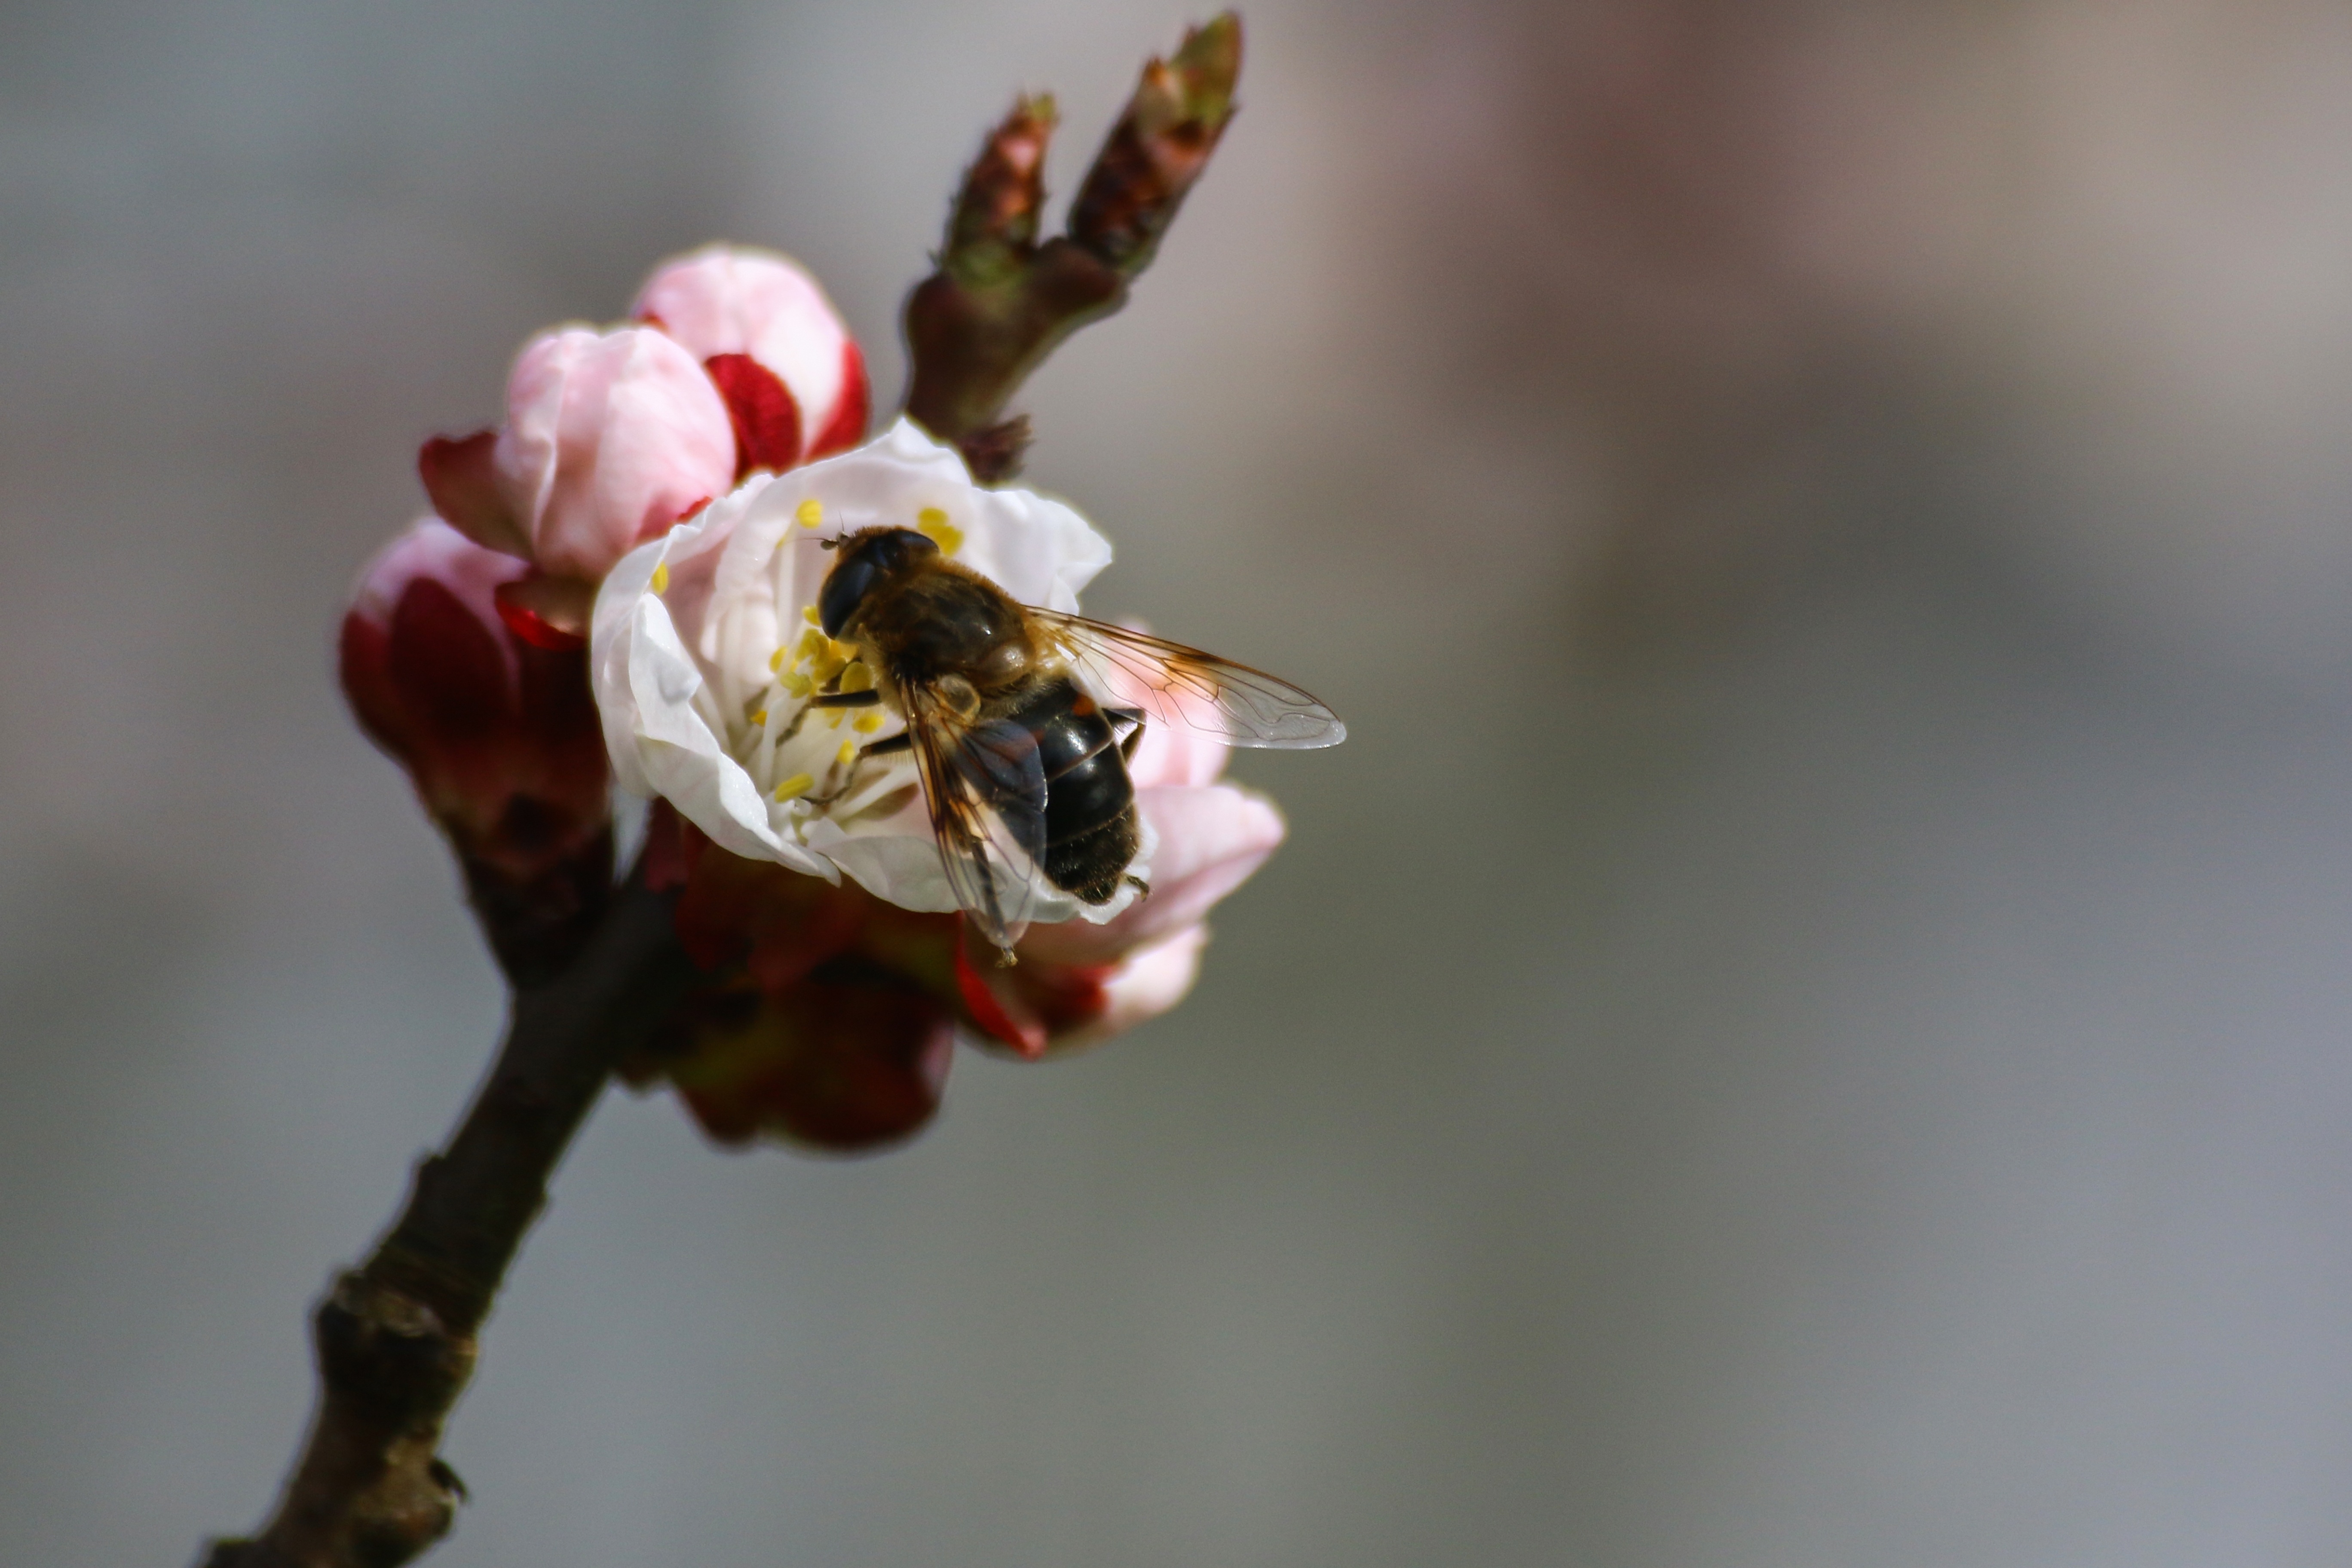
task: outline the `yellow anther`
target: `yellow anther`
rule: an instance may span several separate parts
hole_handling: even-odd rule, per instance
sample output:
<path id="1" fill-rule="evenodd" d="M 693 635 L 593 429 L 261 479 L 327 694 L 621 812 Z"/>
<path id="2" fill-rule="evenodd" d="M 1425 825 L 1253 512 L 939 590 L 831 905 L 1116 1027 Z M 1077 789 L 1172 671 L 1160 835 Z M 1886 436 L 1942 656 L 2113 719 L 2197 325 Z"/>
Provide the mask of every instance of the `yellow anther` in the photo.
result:
<path id="1" fill-rule="evenodd" d="M 813 626 L 819 624 L 821 618 L 818 607 L 814 604 L 803 606 L 803 619 Z"/>
<path id="2" fill-rule="evenodd" d="M 751 726 L 756 728 L 765 726 L 769 714 L 765 708 L 754 709 L 748 716 L 747 722 Z"/>
<path id="3" fill-rule="evenodd" d="M 817 498 L 812 497 L 802 500 L 795 511 L 795 518 L 803 528 L 814 530 L 822 525 L 824 515 L 823 504 Z"/>
<path id="4" fill-rule="evenodd" d="M 804 661 L 816 658 L 827 649 L 831 641 L 822 630 L 813 626 L 804 631 L 794 648 L 794 658 Z"/>
<path id="5" fill-rule="evenodd" d="M 858 750 L 857 742 L 845 739 L 836 756 L 839 765 L 847 766 L 856 761 Z"/>
<path id="6" fill-rule="evenodd" d="M 656 595 L 666 592 L 670 579 L 669 568 L 666 561 L 656 564 L 650 579 L 650 590 Z"/>
<path id="7" fill-rule="evenodd" d="M 875 685 L 871 670 L 861 661 L 853 661 L 846 666 L 840 676 L 839 689 L 846 694 L 871 689 Z"/>
<path id="8" fill-rule="evenodd" d="M 880 728 L 883 721 L 883 716 L 879 711 L 870 710 L 857 717 L 853 722 L 853 728 L 863 733 L 872 733 Z"/>
<path id="9" fill-rule="evenodd" d="M 808 676 L 796 672 L 785 672 L 779 677 L 779 684 L 787 694 L 795 699 L 804 699 L 811 695 L 814 685 Z"/>
<path id="10" fill-rule="evenodd" d="M 964 536 L 962 531 L 953 525 L 943 510 L 937 507 L 925 507 L 919 511 L 917 519 L 918 531 L 939 545 L 942 553 L 951 555 L 957 551 Z"/>
<path id="11" fill-rule="evenodd" d="M 856 650 L 854 645 L 837 640 L 828 638 L 828 649 L 830 657 L 845 667 L 856 658 Z"/>
<path id="12" fill-rule="evenodd" d="M 804 794 L 814 786 L 815 780 L 807 773 L 797 773 L 779 783 L 773 792 L 773 799 L 781 804 Z"/>
<path id="13" fill-rule="evenodd" d="M 787 649 L 780 647 L 772 655 L 769 663 L 769 668 L 772 673 L 780 671 L 787 655 Z"/>

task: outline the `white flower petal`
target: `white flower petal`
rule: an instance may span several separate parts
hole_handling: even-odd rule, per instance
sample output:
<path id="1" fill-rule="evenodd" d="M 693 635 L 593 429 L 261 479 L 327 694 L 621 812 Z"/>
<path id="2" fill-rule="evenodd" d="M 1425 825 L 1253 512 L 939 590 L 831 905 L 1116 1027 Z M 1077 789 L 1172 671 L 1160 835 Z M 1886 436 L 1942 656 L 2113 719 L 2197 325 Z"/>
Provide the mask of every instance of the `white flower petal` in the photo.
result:
<path id="1" fill-rule="evenodd" d="M 824 658 L 838 658 L 808 614 L 834 560 L 821 543 L 866 526 L 930 527 L 955 559 L 989 577 L 1020 601 L 1075 613 L 1078 593 L 1110 559 L 1110 545 L 1066 505 L 1026 491 L 975 487 L 959 455 L 904 420 L 868 446 L 777 476 L 760 475 L 669 533 L 627 555 L 606 580 L 593 616 L 592 665 L 617 776 L 626 787 L 661 795 L 725 849 L 837 879 L 845 872 L 878 896 L 912 910 L 955 909 L 909 757 L 856 758 L 857 748 L 898 721 L 879 710 L 802 710 Z M 1052 889 L 1039 898 L 1035 920 L 1109 921 L 1135 900 L 1125 886 L 1115 900 L 1095 907 Z M 1156 835 L 1148 822 L 1134 874 L 1146 877 Z"/>

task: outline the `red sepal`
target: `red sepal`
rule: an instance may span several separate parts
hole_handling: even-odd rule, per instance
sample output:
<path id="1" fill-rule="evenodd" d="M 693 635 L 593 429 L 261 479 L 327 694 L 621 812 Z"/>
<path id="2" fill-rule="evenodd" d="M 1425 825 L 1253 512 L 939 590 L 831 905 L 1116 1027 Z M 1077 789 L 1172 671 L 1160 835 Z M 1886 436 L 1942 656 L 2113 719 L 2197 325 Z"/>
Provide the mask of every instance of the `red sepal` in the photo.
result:
<path id="1" fill-rule="evenodd" d="M 461 437 L 435 437 L 423 443 L 416 460 L 420 480 L 437 515 L 480 545 L 527 560 L 532 556 L 530 540 L 495 484 L 492 460 L 498 432 L 487 428 Z"/>
<path id="2" fill-rule="evenodd" d="M 1046 1031 L 1041 1023 L 1016 1018 L 1008 1006 L 1009 997 L 1001 997 L 972 962 L 970 922 L 961 921 L 955 953 L 955 974 L 961 999 L 971 1022 L 987 1035 L 1032 1060 L 1043 1056 L 1047 1040 Z"/>
<path id="3" fill-rule="evenodd" d="M 705 361 L 704 367 L 724 399 L 735 436 L 738 458 L 735 476 L 738 482 L 757 468 L 781 472 L 794 467 L 801 458 L 803 417 L 798 404 L 783 382 L 772 372 L 745 353 L 718 353 Z"/>
<path id="4" fill-rule="evenodd" d="M 740 1145 L 766 1130 L 798 1143 L 838 1152 L 857 1152 L 900 1142 L 921 1129 L 935 1115 L 952 1057 L 954 1025 L 950 1012 L 928 996 L 845 963 L 830 967 L 777 996 L 742 989 L 705 993 L 693 1005 L 703 1016 L 692 1027 L 695 1050 L 667 1069 L 690 1113 L 717 1142 Z"/>
<path id="5" fill-rule="evenodd" d="M 541 614 L 539 610 L 524 601 L 530 578 L 501 584 L 494 592 L 494 604 L 502 624 L 520 640 L 535 648 L 554 652 L 576 651 L 588 646 L 584 633 L 559 626 Z"/>
<path id="6" fill-rule="evenodd" d="M 870 416 L 870 387 L 861 352 L 854 341 L 844 340 L 842 382 L 831 418 L 809 444 L 803 460 L 812 461 L 856 447 L 864 440 Z"/>

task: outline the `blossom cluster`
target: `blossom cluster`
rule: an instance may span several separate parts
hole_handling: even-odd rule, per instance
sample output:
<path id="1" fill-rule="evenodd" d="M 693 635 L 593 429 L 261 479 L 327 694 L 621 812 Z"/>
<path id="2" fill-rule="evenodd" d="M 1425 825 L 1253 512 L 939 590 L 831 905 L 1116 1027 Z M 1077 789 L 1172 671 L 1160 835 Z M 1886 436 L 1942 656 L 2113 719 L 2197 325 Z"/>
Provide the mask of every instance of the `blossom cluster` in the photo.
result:
<path id="1" fill-rule="evenodd" d="M 408 770 L 422 802 L 453 843 L 497 952 L 520 984 L 559 970 L 601 908 L 613 866 L 610 785 L 655 802 L 638 875 L 675 895 L 677 935 L 705 978 L 625 1071 L 641 1084 L 667 1079 L 710 1135 L 730 1142 L 770 1134 L 818 1149 L 862 1149 L 906 1137 L 933 1115 L 956 1037 L 1032 1059 L 1103 1039 L 1173 1005 L 1194 982 L 1211 908 L 1271 855 L 1285 829 L 1271 804 L 1219 779 L 1224 748 L 1191 731 L 1148 726 L 1129 764 L 1151 893 L 1094 906 L 1048 897 L 1008 968 L 969 934 L 947 884 L 912 766 L 862 751 L 901 721 L 884 708 L 813 708 L 819 687 L 858 691 L 875 679 L 816 624 L 825 539 L 876 523 L 914 529 L 1023 602 L 1069 613 L 1110 546 L 1068 506 L 1022 489 L 977 486 L 960 456 L 904 419 L 869 443 L 867 380 L 857 344 L 813 279 L 782 256 L 715 246 L 657 268 L 618 327 L 566 326 L 534 337 L 516 357 L 499 427 L 425 442 L 418 468 L 433 509 L 363 572 L 342 627 L 341 679 L 363 729 Z"/>

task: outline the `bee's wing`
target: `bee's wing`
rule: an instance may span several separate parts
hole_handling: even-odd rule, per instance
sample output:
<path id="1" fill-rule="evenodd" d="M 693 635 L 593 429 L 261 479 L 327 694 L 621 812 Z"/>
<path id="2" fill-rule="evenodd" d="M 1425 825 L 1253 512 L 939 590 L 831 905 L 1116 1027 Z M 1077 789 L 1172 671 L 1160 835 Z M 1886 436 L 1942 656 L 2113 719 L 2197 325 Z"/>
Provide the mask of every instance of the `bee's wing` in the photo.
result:
<path id="1" fill-rule="evenodd" d="M 908 729 L 944 872 L 960 905 L 990 942 L 1008 951 L 1026 930 L 1043 879 L 1046 784 L 1034 735 L 1016 723 L 964 724 L 928 688 L 911 684 L 902 689 Z"/>
<path id="2" fill-rule="evenodd" d="M 1142 709 L 1150 720 L 1203 731 L 1233 746 L 1309 750 L 1334 745 L 1345 739 L 1345 726 L 1329 708 L 1304 689 L 1269 675 L 1188 647 L 1108 624 L 1045 610 L 1029 610 L 1057 652 L 1105 697 Z"/>

